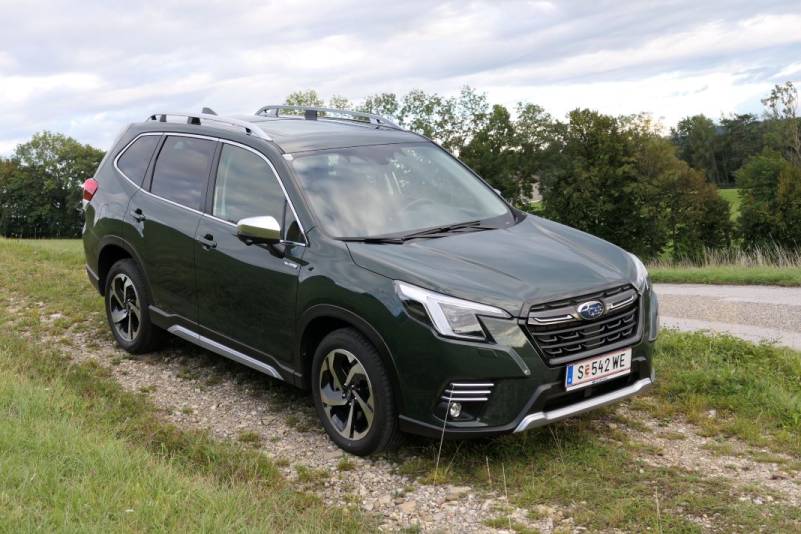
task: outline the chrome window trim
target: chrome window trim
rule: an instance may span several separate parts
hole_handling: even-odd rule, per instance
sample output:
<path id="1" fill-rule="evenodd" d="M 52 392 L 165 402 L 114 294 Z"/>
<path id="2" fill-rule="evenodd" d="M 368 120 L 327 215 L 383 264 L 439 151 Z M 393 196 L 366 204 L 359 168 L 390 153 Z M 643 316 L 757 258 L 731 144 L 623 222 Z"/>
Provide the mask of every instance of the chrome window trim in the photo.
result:
<path id="1" fill-rule="evenodd" d="M 141 185 L 138 185 L 132 180 L 119 168 L 118 163 L 119 160 L 136 141 L 142 137 L 147 136 L 159 136 L 164 135 L 160 132 L 146 132 L 138 135 L 128 143 L 125 146 L 116 156 L 113 161 L 113 165 L 116 171 L 121 175 L 136 188 L 141 189 Z"/>
<path id="2" fill-rule="evenodd" d="M 225 139 L 220 139 L 221 143 L 232 145 L 249 151 L 255 154 L 264 160 L 270 168 L 274 177 L 278 183 L 299 227 L 304 239 L 304 243 L 296 243 L 305 246 L 308 242 L 305 231 L 291 199 L 290 199 L 286 189 L 277 171 L 271 161 L 263 154 L 259 151 L 253 148 L 243 144 Z"/>
<path id="3" fill-rule="evenodd" d="M 290 208 L 304 238 L 304 242 L 281 240 L 281 243 L 308 246 L 308 241 L 305 231 L 291 199 L 272 162 L 263 154 L 257 150 L 237 142 L 217 137 L 188 133 L 163 131 L 165 132 L 144 132 L 139 134 L 133 139 L 118 153 L 113 162 L 114 169 L 135 187 L 145 194 L 194 213 L 207 216 L 235 227 L 235 224 L 198 210 L 183 205 L 152 193 L 136 183 L 120 170 L 117 163 L 120 158 L 128 149 L 134 143 L 140 138 L 146 136 L 178 136 L 205 139 L 228 144 L 250 151 L 263 159 L 269 166 Z"/>

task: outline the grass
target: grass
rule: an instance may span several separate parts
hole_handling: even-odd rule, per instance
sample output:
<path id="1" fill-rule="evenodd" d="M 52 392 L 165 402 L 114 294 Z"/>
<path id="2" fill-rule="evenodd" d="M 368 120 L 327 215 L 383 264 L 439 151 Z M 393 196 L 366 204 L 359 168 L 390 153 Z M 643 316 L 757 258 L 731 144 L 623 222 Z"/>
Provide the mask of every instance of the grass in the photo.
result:
<path id="1" fill-rule="evenodd" d="M 32 382 L 31 398 L 42 395 L 53 409 L 21 421 L 43 433 L 68 426 L 79 429 L 97 443 L 113 442 L 131 452 L 126 461 L 146 462 L 149 468 L 130 466 L 118 469 L 153 477 L 152 485 L 167 485 L 165 472 L 177 480 L 164 497 L 145 502 L 132 475 L 109 479 L 111 472 L 91 469 L 108 458 L 90 447 L 80 454 L 73 452 L 90 445 L 60 436 L 65 450 L 31 455 L 15 454 L 14 466 L 26 473 L 57 458 L 68 458 L 52 470 L 78 465 L 62 479 L 37 490 L 21 474 L 16 484 L 27 488 L 18 490 L 0 475 L 0 518 L 58 517 L 57 497 L 66 499 L 79 480 L 104 480 L 112 496 L 96 511 L 89 502 L 105 502 L 106 495 L 91 489 L 70 516 L 72 530 L 147 530 L 152 516 L 188 517 L 186 525 L 205 531 L 218 526 L 216 517 L 228 509 L 208 505 L 206 499 L 221 499 L 236 511 L 247 508 L 269 521 L 277 500 L 290 510 L 274 530 L 329 529 L 335 525 L 349 531 L 362 519 L 348 511 L 324 511 L 317 500 L 289 488 L 275 467 L 251 448 L 249 435 L 240 443 L 219 444 L 200 434 L 182 432 L 159 423 L 146 396 L 125 394 L 99 369 L 69 366 L 59 355 L 14 338 L 11 332 L 57 332 L 66 327 L 106 335 L 101 301 L 90 289 L 82 270 L 83 258 L 79 244 L 0 240 L 1 308 L 18 305 L 8 300 L 15 293 L 34 303 L 32 309 L 17 310 L 15 325 L 0 325 L 0 336 L 13 344 L 0 361 L 0 369 L 13 364 L 15 383 Z M 626 420 L 607 409 L 538 430 L 491 440 L 445 442 L 439 469 L 435 470 L 438 442 L 413 439 L 399 461 L 398 470 L 422 481 L 467 484 L 508 494 L 510 503 L 537 514 L 542 507 L 554 507 L 588 530 L 702 532 L 701 521 L 711 521 L 717 531 L 798 531 L 801 526 L 801 510 L 779 503 L 763 506 L 751 502 L 754 489 L 733 486 L 728 480 L 675 468 L 656 467 L 644 460 L 657 452 L 642 443 L 630 441 L 619 423 L 637 426 L 637 419 Z M 748 344 L 731 338 L 664 332 L 656 347 L 657 386 L 649 396 L 636 398 L 632 406 L 668 421 L 676 415 L 687 416 L 710 435 L 735 436 L 754 446 L 789 455 L 791 465 L 801 461 L 800 355 L 789 350 Z M 104 384 L 101 392 L 70 386 L 70 372 L 87 373 L 87 384 Z M 320 473 L 300 467 L 297 474 L 302 485 L 318 485 Z M 36 443 L 0 443 L 0 455 L 29 446 L 36 450 Z M 245 513 L 240 522 L 225 526 L 227 530 L 249 530 L 252 516 Z M 503 510 L 492 512 L 490 523 L 508 527 L 509 519 Z M 39 373 L 26 362 L 50 362 L 56 369 Z M 61 312 L 65 322 L 41 323 L 40 316 Z M 124 523 L 150 506 L 154 510 L 136 523 Z M 183 494 L 198 495 L 196 504 L 179 502 Z M 22 530 L 28 525 L 13 523 L 0 530 Z M 2 399 L 25 397 L 15 389 Z M 337 465 L 342 472 L 351 469 L 350 461 Z M 30 527 L 53 527 L 41 519 Z M 80 463 L 90 453 L 94 455 L 92 463 Z M 46 442 L 45 435 L 26 438 Z M 371 530 L 368 517 L 361 530 Z"/>
<path id="2" fill-rule="evenodd" d="M 801 250 L 787 250 L 774 245 L 744 249 L 736 247 L 721 250 L 709 249 L 705 251 L 701 258 L 694 261 L 672 261 L 660 260 L 650 263 L 648 267 L 651 278 L 654 282 L 673 283 L 736 284 L 794 286 L 801 286 Z"/>
<path id="3" fill-rule="evenodd" d="M 801 268 L 720 266 L 700 267 L 687 267 L 649 266 L 648 270 L 652 281 L 656 283 L 685 283 L 735 285 L 770 285 L 790 287 L 796 287 L 801 286 Z"/>
<path id="4" fill-rule="evenodd" d="M 59 326 L 39 320 L 58 310 L 82 328 L 94 329 L 101 323 L 99 298 L 88 289 L 75 242 L 0 242 L 0 387 L 0 532 L 48 531 L 214 531 L 355 532 L 373 528 L 373 520 L 354 511 L 325 506 L 316 496 L 293 489 L 270 460 L 244 443 L 214 441 L 207 433 L 181 430 L 163 421 L 154 405 L 143 394 L 126 392 L 104 369 L 91 363 L 77 364 L 57 348 L 38 339 L 59 332 Z M 21 302 L 17 295 L 24 296 L 28 303 Z"/>
<path id="5" fill-rule="evenodd" d="M 728 435 L 735 436 L 755 446 L 766 446 L 801 458 L 801 352 L 765 344 L 757 345 L 724 335 L 712 336 L 696 333 L 680 333 L 673 331 L 663 331 L 658 342 L 655 360 L 658 379 L 655 394 L 637 399 L 635 405 L 649 410 L 655 417 L 669 419 L 680 415 L 706 430 L 709 435 Z"/>
<path id="6" fill-rule="evenodd" d="M 647 444 L 630 442 L 621 430 L 603 421 L 619 421 L 620 416 L 602 418 L 602 412 L 595 413 L 523 434 L 476 442 L 446 442 L 439 472 L 435 472 L 436 445 L 424 445 L 424 453 L 403 464 L 401 471 L 427 481 L 480 484 L 504 494 L 504 474 L 511 503 L 532 511 L 543 504 L 567 509 L 576 524 L 595 530 L 696 532 L 703 530 L 697 522 L 701 517 L 711 518 L 717 531 L 797 531 L 801 525 L 801 510 L 785 505 L 762 506 L 749 502 L 750 489 L 734 487 L 725 480 L 692 473 L 679 468 L 656 467 L 644 461 L 642 457 L 660 453 Z M 675 416 L 685 416 L 711 434 L 737 437 L 751 444 L 801 458 L 801 353 L 764 345 L 758 346 L 731 338 L 664 332 L 656 347 L 657 386 L 650 395 L 636 398 L 632 405 L 668 422 Z M 508 518 L 502 514 L 491 523 L 508 526 Z M 716 410 L 716 418 L 708 417 L 709 410 Z"/>
<path id="7" fill-rule="evenodd" d="M 721 197 L 729 203 L 730 207 L 731 221 L 736 222 L 739 218 L 741 201 L 739 195 L 739 189 L 734 188 L 718 189 Z"/>

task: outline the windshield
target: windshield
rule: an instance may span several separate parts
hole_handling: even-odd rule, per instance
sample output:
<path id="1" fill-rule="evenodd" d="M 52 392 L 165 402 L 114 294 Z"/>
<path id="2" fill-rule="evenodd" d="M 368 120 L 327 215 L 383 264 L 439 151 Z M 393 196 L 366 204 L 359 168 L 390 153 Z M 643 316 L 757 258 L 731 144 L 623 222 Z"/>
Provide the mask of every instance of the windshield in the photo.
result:
<path id="1" fill-rule="evenodd" d="M 437 147 L 429 144 L 393 144 L 328 150 L 294 156 L 293 165 L 313 211 L 326 231 L 334 237 L 366 237 L 408 233 L 422 229 L 511 215 L 505 203 L 484 184 L 454 159 Z"/>

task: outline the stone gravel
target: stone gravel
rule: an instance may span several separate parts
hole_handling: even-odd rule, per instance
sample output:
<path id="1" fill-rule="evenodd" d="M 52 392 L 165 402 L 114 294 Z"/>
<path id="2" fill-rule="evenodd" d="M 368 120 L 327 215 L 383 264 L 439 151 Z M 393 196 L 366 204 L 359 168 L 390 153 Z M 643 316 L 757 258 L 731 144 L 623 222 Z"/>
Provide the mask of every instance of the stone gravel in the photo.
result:
<path id="1" fill-rule="evenodd" d="M 539 532 L 580 532 L 586 529 L 573 523 L 569 510 L 542 504 L 535 507 L 537 519 L 531 519 L 527 511 L 509 505 L 503 495 L 472 486 L 422 484 L 397 472 L 398 463 L 385 457 L 361 458 L 346 455 L 328 440 L 317 420 L 308 396 L 293 388 L 173 338 L 166 349 L 151 355 L 131 356 L 114 345 L 110 337 L 85 334 L 82 325 L 75 325 L 67 332 L 50 340 L 79 361 L 94 361 L 108 369 L 125 389 L 146 394 L 163 412 L 165 418 L 181 427 L 206 430 L 221 440 L 246 441 L 274 459 L 286 477 L 334 506 L 355 505 L 378 518 L 383 532 L 415 527 L 424 532 L 508 532 L 485 526 L 485 520 L 509 516 L 513 522 Z M 801 505 L 801 484 L 796 473 L 784 472 L 784 458 L 774 454 L 776 461 L 755 461 L 748 447 L 736 440 L 701 436 L 695 427 L 682 421 L 658 421 L 645 414 L 630 411 L 625 403 L 617 407 L 618 421 L 630 419 L 642 423 L 636 427 L 621 426 L 628 439 L 659 451 L 647 454 L 643 460 L 654 465 L 676 466 L 707 476 L 720 477 L 740 489 L 762 488 L 786 502 Z M 775 497 L 753 490 L 748 497 L 758 504 L 770 504 Z M 415 448 L 400 451 L 400 461 L 420 454 Z M 27 305 L 17 298 L 9 309 L 23 313 Z M 54 322 L 58 314 L 42 314 L 42 322 Z M 607 418 L 599 418 L 597 425 L 616 425 Z M 714 453 L 722 444 L 732 452 L 728 454 Z M 36 304 L 44 311 L 44 303 Z"/>

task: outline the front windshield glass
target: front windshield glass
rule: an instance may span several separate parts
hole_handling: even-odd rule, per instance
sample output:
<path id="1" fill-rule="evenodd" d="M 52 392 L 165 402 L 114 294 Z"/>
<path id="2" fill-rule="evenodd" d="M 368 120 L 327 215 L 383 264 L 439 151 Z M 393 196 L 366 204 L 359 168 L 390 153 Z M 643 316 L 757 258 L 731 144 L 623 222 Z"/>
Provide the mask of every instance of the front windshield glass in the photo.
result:
<path id="1" fill-rule="evenodd" d="M 423 229 L 511 215 L 506 205 L 484 184 L 442 150 L 429 144 L 393 144 L 328 150 L 294 156 L 293 165 L 313 211 L 326 231 L 334 237 L 365 237 L 401 234 Z"/>

